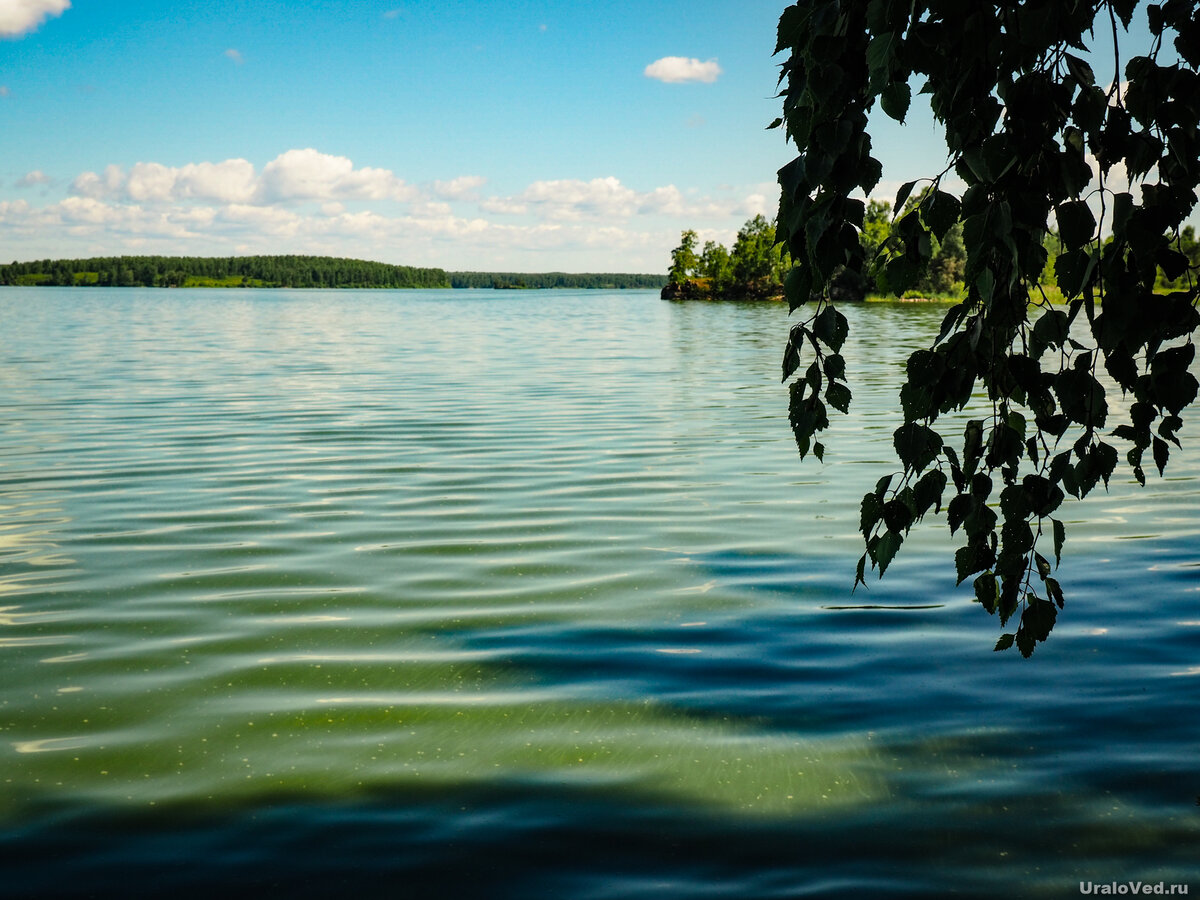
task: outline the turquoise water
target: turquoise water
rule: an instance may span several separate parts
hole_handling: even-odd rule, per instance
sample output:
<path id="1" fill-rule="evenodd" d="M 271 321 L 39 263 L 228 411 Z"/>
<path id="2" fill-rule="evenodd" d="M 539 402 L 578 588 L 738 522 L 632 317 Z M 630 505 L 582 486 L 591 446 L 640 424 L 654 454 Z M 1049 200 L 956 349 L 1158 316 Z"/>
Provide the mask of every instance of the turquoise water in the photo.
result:
<path id="1" fill-rule="evenodd" d="M 0 837 L 5 891 L 34 897 L 156 893 L 181 895 L 611 897 L 1076 896 L 1080 880 L 1200 884 L 1200 457 L 1193 444 L 1143 490 L 1121 475 L 1107 492 L 1067 507 L 1066 612 L 1031 660 L 990 651 L 1000 628 L 953 583 L 952 544 L 932 526 L 909 541 L 884 580 L 852 595 L 860 494 L 890 470 L 896 382 L 908 352 L 934 335 L 943 310 L 905 303 L 852 308 L 847 360 L 856 403 L 834 426 L 824 464 L 797 459 L 778 373 L 787 313 L 776 305 L 664 303 L 649 292 L 5 290 L 0 293 Z"/>

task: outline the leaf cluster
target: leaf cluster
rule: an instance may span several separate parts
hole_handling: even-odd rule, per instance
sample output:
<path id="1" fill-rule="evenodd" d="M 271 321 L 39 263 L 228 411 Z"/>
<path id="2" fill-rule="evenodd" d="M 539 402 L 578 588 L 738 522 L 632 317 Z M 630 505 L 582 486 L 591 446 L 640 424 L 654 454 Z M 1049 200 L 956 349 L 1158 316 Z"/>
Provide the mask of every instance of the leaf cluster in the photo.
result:
<path id="1" fill-rule="evenodd" d="M 1102 86 L 1081 54 L 1098 29 L 1111 30 L 1119 62 L 1122 35 L 1137 11 L 1137 0 L 989 0 L 980 4 L 948 0 L 805 0 L 785 9 L 779 24 L 781 127 L 800 153 L 779 171 L 780 199 L 777 233 L 795 263 L 784 284 L 790 309 L 813 309 L 789 334 L 783 365 L 784 380 L 803 370 L 791 389 L 791 422 L 801 454 L 825 452 L 817 436 L 828 424 L 828 407 L 845 411 L 851 399 L 840 354 L 847 323 L 831 303 L 830 284 L 837 269 L 863 274 L 870 263 L 863 249 L 864 205 L 853 194 L 873 192 L 883 171 L 872 154 L 867 115 L 875 108 L 903 122 L 917 84 L 944 131 L 949 160 L 940 175 L 901 186 L 893 205 L 900 213 L 875 263 L 878 279 L 897 293 L 918 282 L 940 240 L 958 227 L 965 250 L 964 299 L 947 312 L 936 340 L 909 357 L 893 444 L 901 469 L 863 497 L 860 525 L 865 545 L 855 582 L 863 583 L 868 565 L 882 576 L 916 523 L 933 510 L 965 541 L 954 554 L 958 582 L 971 581 L 977 602 L 1015 629 L 1002 635 L 995 649 L 1015 646 L 1027 657 L 1052 629 L 1065 596 L 1055 576 L 1067 533 L 1058 509 L 1068 494 L 1079 499 L 1112 477 L 1122 456 L 1142 484 L 1146 451 L 1161 474 L 1199 387 L 1192 373 L 1200 268 L 1182 244 L 1182 222 L 1196 208 L 1200 171 L 1200 14 L 1195 3 L 1175 0 L 1144 6 L 1154 44 L 1123 64 L 1124 79 Z M 1051 268 L 1066 305 L 1055 309 L 1038 291 L 1053 226 L 1061 249 Z M 959 437 L 938 431 L 941 417 L 968 408 L 977 411 Z M 967 185 L 960 197 L 942 188 L 942 180 L 951 170 Z M 1127 400 L 1118 407 L 1102 384 L 1105 374 Z M 1162 273 L 1176 286 L 1168 294 L 1154 292 Z M 1179 60 L 1165 63 L 1164 47 L 1173 47 Z M 1110 176 L 1123 168 L 1133 187 Z"/>
<path id="2" fill-rule="evenodd" d="M 706 242 L 700 253 L 696 253 L 697 235 L 693 229 L 682 231 L 680 243 L 672 252 L 668 280 L 670 284 L 687 287 L 689 295 L 723 298 L 743 298 L 755 296 L 777 296 L 785 273 L 790 269 L 790 259 L 777 242 L 775 227 L 761 213 L 746 221 L 738 232 L 731 252 L 722 244 L 712 241 Z"/>

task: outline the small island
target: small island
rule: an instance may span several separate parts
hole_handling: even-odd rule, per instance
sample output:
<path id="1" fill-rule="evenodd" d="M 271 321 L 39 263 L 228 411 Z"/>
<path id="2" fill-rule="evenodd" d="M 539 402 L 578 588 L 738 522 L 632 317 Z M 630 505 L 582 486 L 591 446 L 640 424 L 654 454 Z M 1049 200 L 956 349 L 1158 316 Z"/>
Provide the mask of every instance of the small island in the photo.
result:
<path id="1" fill-rule="evenodd" d="M 783 278 L 790 267 L 790 260 L 781 245 L 775 245 L 775 228 L 761 214 L 746 222 L 738 233 L 732 251 L 713 241 L 706 242 L 698 256 L 696 250 L 698 238 L 695 231 L 687 230 L 682 233 L 680 245 L 672 251 L 668 282 L 661 292 L 662 299 L 687 299 L 780 300 L 783 296 Z"/>

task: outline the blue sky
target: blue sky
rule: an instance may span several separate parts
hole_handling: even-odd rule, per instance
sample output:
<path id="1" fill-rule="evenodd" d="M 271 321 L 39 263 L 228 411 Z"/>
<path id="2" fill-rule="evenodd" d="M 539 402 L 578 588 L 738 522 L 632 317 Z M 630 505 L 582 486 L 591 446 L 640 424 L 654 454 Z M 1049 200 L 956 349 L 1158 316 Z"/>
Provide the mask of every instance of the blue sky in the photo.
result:
<path id="1" fill-rule="evenodd" d="M 682 228 L 728 244 L 747 217 L 776 207 L 775 171 L 793 155 L 778 132 L 764 129 L 780 108 L 774 96 L 778 60 L 771 58 L 780 0 L 613 2 L 459 2 L 223 0 L 0 0 L 0 257 L 14 259 L 141 253 L 174 254 L 324 253 L 461 270 L 665 271 Z M 915 113 L 907 126 L 881 125 L 875 144 L 886 171 L 878 195 L 887 197 L 901 181 L 938 171 L 945 156 L 927 118 Z"/>

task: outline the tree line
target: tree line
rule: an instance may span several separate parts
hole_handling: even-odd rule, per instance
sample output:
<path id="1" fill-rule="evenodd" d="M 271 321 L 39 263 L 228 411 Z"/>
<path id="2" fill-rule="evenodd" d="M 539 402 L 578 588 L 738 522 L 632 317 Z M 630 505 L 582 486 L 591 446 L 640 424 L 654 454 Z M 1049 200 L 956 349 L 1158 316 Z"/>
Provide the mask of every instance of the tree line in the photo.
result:
<path id="1" fill-rule="evenodd" d="M 672 251 L 667 285 L 661 294 L 665 299 L 684 298 L 750 299 L 782 296 L 782 279 L 792 264 L 781 244 L 775 244 L 775 227 L 759 214 L 745 223 L 738 233 L 731 251 L 718 242 L 709 241 L 697 252 L 698 235 L 691 229 L 682 232 L 680 245 Z"/>
<path id="2" fill-rule="evenodd" d="M 0 265 L 0 285 L 119 287 L 379 288 L 598 288 L 603 289 L 660 288 L 664 281 L 663 275 L 645 274 L 447 272 L 440 268 L 420 268 L 336 257 L 287 255 L 281 256 L 212 257 L 125 256 L 31 261 Z"/>
<path id="3" fill-rule="evenodd" d="M 0 266 L 0 284 L 119 287 L 177 287 L 194 286 L 330 288 L 436 288 L 449 286 L 448 276 L 443 269 L 410 267 L 351 259 L 316 256 L 181 257 L 153 256 L 121 256 L 66 260 L 41 260 Z"/>
<path id="4" fill-rule="evenodd" d="M 680 245 L 671 252 L 672 263 L 664 296 L 721 298 L 725 297 L 782 296 L 782 281 L 791 263 L 783 245 L 769 246 L 775 230 L 761 215 L 747 222 L 740 231 L 732 253 L 720 244 L 709 240 L 697 254 L 697 235 L 692 229 L 682 232 Z M 836 301 L 861 301 L 868 295 L 892 294 L 887 278 L 887 264 L 908 254 L 905 238 L 896 223 L 925 203 L 932 189 L 927 188 L 904 202 L 897 216 L 890 201 L 868 200 L 858 240 L 868 264 L 863 273 L 840 266 L 830 278 L 831 298 Z M 928 258 L 902 294 L 907 297 L 961 299 L 964 294 L 964 274 L 967 261 L 962 222 L 955 222 L 940 239 L 931 233 Z M 1059 297 L 1055 266 L 1063 247 L 1058 230 L 1048 227 L 1042 245 L 1047 258 L 1036 284 Z M 1192 268 L 1200 267 L 1200 246 L 1193 225 L 1181 230 L 1178 247 Z M 1186 288 L 1187 272 L 1178 272 L 1173 279 L 1160 266 L 1155 289 L 1170 291 Z"/>
<path id="5" fill-rule="evenodd" d="M 660 274 L 600 273 L 565 273 L 561 272 L 529 273 L 449 272 L 448 276 L 451 288 L 539 289 L 658 289 L 663 286 L 664 277 Z"/>

